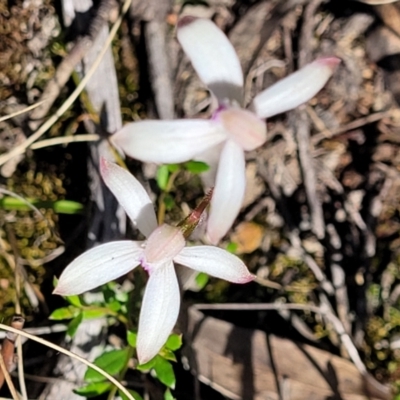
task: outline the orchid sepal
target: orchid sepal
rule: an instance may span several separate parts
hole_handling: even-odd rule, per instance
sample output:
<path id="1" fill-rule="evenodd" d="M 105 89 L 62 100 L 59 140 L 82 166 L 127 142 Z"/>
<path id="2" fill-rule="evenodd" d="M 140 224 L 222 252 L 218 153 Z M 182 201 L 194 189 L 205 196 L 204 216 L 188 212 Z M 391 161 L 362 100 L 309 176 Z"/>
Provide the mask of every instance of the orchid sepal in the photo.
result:
<path id="1" fill-rule="evenodd" d="M 321 90 L 332 75 L 341 60 L 335 57 L 324 57 L 316 60 L 284 78 L 260 93 L 254 97 L 251 108 L 259 118 L 268 118 L 295 108 L 308 101 L 313 97 Z"/>

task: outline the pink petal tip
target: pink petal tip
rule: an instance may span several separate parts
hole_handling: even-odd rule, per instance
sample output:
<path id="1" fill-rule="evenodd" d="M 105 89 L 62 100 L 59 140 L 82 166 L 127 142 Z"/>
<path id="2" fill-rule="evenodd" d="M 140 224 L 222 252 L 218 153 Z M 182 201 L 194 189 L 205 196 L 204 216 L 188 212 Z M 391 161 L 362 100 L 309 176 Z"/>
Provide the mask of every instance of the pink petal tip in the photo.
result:
<path id="1" fill-rule="evenodd" d="M 190 24 L 199 18 L 196 17 L 187 15 L 188 16 L 182 16 L 184 17 L 180 18 L 177 24 L 178 29 L 179 28 L 182 28 Z"/>
<path id="2" fill-rule="evenodd" d="M 109 161 L 108 161 L 103 157 L 101 157 L 100 160 L 100 170 L 102 175 L 106 173 L 107 172 L 108 172 Z"/>
<path id="3" fill-rule="evenodd" d="M 242 277 L 244 278 L 239 282 L 236 283 L 243 284 L 248 283 L 255 280 L 256 278 L 256 276 L 252 274 L 248 274 L 249 275 Z"/>
<path id="4" fill-rule="evenodd" d="M 327 66 L 331 68 L 333 70 L 341 63 L 341 59 L 333 56 L 331 57 L 325 57 L 315 60 L 315 63 L 318 63 L 322 65 L 323 66 Z"/>

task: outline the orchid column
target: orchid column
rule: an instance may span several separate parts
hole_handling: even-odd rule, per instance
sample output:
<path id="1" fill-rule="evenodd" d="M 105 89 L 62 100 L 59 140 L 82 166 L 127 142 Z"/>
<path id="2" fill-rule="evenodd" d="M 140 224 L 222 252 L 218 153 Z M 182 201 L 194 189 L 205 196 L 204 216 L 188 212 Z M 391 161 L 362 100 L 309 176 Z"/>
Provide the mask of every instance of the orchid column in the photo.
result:
<path id="1" fill-rule="evenodd" d="M 243 109 L 243 88 L 244 80 L 239 60 L 232 45 L 222 31 L 210 20 L 184 16 L 178 23 L 177 37 L 184 51 L 191 61 L 198 74 L 218 102 L 218 106 L 210 120 L 141 121 L 128 124 L 112 137 L 113 142 L 128 155 L 145 162 L 168 163 L 179 163 L 194 159 L 203 159 L 206 163 L 217 158 L 214 194 L 207 226 L 207 236 L 214 245 L 228 232 L 239 212 L 243 201 L 246 183 L 245 174 L 245 151 L 250 151 L 264 145 L 267 135 L 266 124 L 263 119 L 292 109 L 311 99 L 325 84 L 340 61 L 338 58 L 332 57 L 318 59 L 257 95 L 250 105 L 249 110 Z"/>

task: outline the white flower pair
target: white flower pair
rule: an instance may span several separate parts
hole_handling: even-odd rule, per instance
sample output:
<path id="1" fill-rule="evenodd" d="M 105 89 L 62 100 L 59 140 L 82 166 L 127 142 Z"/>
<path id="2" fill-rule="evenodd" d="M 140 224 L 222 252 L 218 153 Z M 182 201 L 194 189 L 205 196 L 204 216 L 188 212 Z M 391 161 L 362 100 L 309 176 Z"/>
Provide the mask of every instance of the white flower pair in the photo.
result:
<path id="1" fill-rule="evenodd" d="M 233 47 L 224 34 L 210 20 L 185 17 L 178 23 L 178 39 L 200 77 L 217 99 L 219 106 L 210 120 L 145 121 L 128 124 L 113 136 L 113 142 L 129 156 L 146 162 L 169 163 L 178 163 L 200 158 L 208 163 L 216 173 L 215 186 L 207 228 L 207 234 L 212 243 L 217 244 L 230 228 L 238 214 L 243 200 L 246 182 L 244 151 L 253 150 L 265 143 L 267 133 L 264 118 L 289 110 L 309 100 L 322 88 L 331 75 L 339 60 L 333 57 L 317 60 L 257 95 L 253 100 L 248 110 L 243 108 L 243 76 L 239 61 Z M 139 321 L 137 348 L 139 363 L 145 363 L 157 354 L 166 341 L 177 320 L 180 302 L 179 288 L 174 269 L 174 262 L 231 282 L 244 283 L 251 281 L 253 277 L 240 259 L 224 250 L 211 246 L 185 247 L 185 239 L 180 228 L 167 225 L 157 226 L 153 205 L 143 187 L 129 172 L 105 160 L 101 160 L 101 174 L 106 184 L 114 194 L 132 221 L 145 236 L 147 241 L 120 241 L 104 244 L 88 251 L 72 262 L 62 274 L 54 292 L 63 296 L 82 293 L 121 276 L 140 265 L 150 274 L 143 301 Z"/>

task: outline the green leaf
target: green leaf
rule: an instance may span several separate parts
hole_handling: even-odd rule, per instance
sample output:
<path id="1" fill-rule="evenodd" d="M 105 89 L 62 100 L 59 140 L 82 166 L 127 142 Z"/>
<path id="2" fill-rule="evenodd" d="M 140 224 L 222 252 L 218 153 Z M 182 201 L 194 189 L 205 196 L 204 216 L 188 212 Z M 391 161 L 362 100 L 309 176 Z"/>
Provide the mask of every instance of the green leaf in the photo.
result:
<path id="1" fill-rule="evenodd" d="M 5 196 L 0 199 L 0 208 L 4 208 L 6 210 L 11 210 L 28 211 L 32 209 L 27 202 L 37 208 L 48 208 L 53 209 L 56 213 L 71 214 L 75 214 L 82 213 L 84 208 L 83 204 L 73 201 L 66 200 L 50 201 L 43 201 L 35 199 L 28 199 L 24 200 L 19 198 Z"/>
<path id="2" fill-rule="evenodd" d="M 169 164 L 167 165 L 169 172 L 173 173 L 178 171 L 180 168 L 179 164 Z"/>
<path id="3" fill-rule="evenodd" d="M 174 389 L 176 382 L 174 371 L 171 363 L 160 356 L 156 356 L 156 362 L 153 368 L 155 372 L 158 379 L 167 386 L 173 389 Z"/>
<path id="4" fill-rule="evenodd" d="M 160 355 L 167 360 L 170 361 L 176 362 L 177 360 L 175 354 L 170 350 L 164 347 L 160 352 Z"/>
<path id="5" fill-rule="evenodd" d="M 179 349 L 182 345 L 182 335 L 175 334 L 171 334 L 168 338 L 168 339 L 165 345 L 167 348 L 174 351 Z"/>
<path id="6" fill-rule="evenodd" d="M 121 305 L 119 301 L 117 300 L 115 300 L 107 304 L 108 307 L 111 311 L 116 312 L 120 310 L 121 309 Z"/>
<path id="7" fill-rule="evenodd" d="M 157 184 L 161 190 L 165 191 L 167 187 L 169 178 L 169 174 L 168 166 L 166 165 L 162 165 L 157 169 L 156 178 Z"/>
<path id="8" fill-rule="evenodd" d="M 82 313 L 79 313 L 77 316 L 72 319 L 68 325 L 67 332 L 67 333 L 71 338 L 75 335 L 78 328 L 83 319 L 83 317 Z"/>
<path id="9" fill-rule="evenodd" d="M 53 209 L 56 213 L 71 214 L 80 214 L 83 212 L 84 208 L 83 204 L 74 201 L 66 200 L 60 200 L 53 203 L 52 207 L 50 202 L 46 202 L 46 203 L 50 203 L 49 208 L 53 208 Z M 40 203 L 36 204 L 39 208 Z"/>
<path id="10" fill-rule="evenodd" d="M 105 303 L 107 303 L 111 302 L 115 300 L 116 287 L 116 283 L 114 282 L 110 282 L 103 286 L 102 291 L 104 298 Z"/>
<path id="11" fill-rule="evenodd" d="M 95 365 L 99 367 L 103 370 L 111 375 L 115 375 L 120 372 L 126 365 L 128 361 L 129 355 L 129 348 L 119 350 L 113 350 L 109 352 L 103 354 L 97 358 L 94 362 Z M 85 381 L 90 382 L 97 382 L 102 381 L 105 379 L 103 375 L 89 367 L 86 372 L 84 377 Z"/>
<path id="12" fill-rule="evenodd" d="M 199 289 L 203 289 L 207 284 L 209 280 L 209 276 L 205 273 L 202 273 L 202 272 L 196 275 L 195 281 Z"/>
<path id="13" fill-rule="evenodd" d="M 171 389 L 167 389 L 164 394 L 164 400 L 175 400 L 175 399 L 170 390 Z"/>
<path id="14" fill-rule="evenodd" d="M 130 346 L 134 348 L 136 348 L 137 342 L 137 332 L 129 331 L 127 331 L 127 341 Z"/>
<path id="15" fill-rule="evenodd" d="M 231 242 L 227 245 L 226 250 L 229 252 L 233 254 L 235 254 L 237 250 L 238 244 L 234 242 Z"/>
<path id="16" fill-rule="evenodd" d="M 158 355 L 146 363 L 144 364 L 140 364 L 136 366 L 136 369 L 142 371 L 147 371 L 153 368 L 157 361 L 157 359 L 159 356 Z"/>
<path id="17" fill-rule="evenodd" d="M 88 319 L 93 319 L 100 318 L 109 314 L 108 310 L 104 308 L 99 308 L 95 307 L 97 308 L 89 308 L 82 311 L 83 317 L 83 319 L 87 320 Z"/>
<path id="18" fill-rule="evenodd" d="M 201 173 L 209 170 L 209 165 L 203 162 L 199 161 L 189 161 L 184 164 L 184 168 L 188 171 L 194 174 L 199 174 Z"/>
<path id="19" fill-rule="evenodd" d="M 164 198 L 164 203 L 167 211 L 169 211 L 175 206 L 175 202 L 173 197 L 169 195 L 166 195 Z"/>
<path id="20" fill-rule="evenodd" d="M 69 307 L 64 307 L 54 310 L 49 317 L 49 319 L 54 320 L 58 320 L 71 319 L 75 317 L 79 314 L 80 310 L 78 308 L 71 306 L 67 306 Z"/>
<path id="21" fill-rule="evenodd" d="M 142 396 L 140 396 L 137 392 L 132 390 L 128 390 L 128 392 L 132 395 L 135 400 L 143 400 Z M 119 390 L 118 389 L 118 393 L 122 400 L 128 400 L 128 398 L 124 393 Z"/>
<path id="22" fill-rule="evenodd" d="M 95 397 L 108 391 L 111 390 L 111 389 L 113 385 L 107 381 L 108 382 L 101 382 L 91 383 L 87 385 L 77 389 L 72 390 L 77 394 L 82 396 L 91 397 Z"/>
<path id="23" fill-rule="evenodd" d="M 78 295 L 73 295 L 71 296 L 66 296 L 65 299 L 72 305 L 77 307 L 81 307 L 82 305 L 80 299 Z"/>

